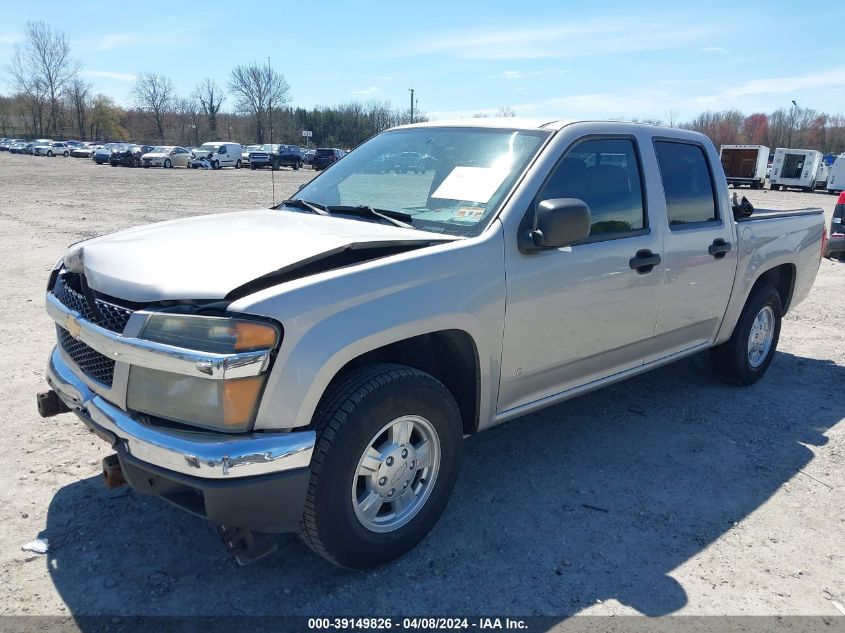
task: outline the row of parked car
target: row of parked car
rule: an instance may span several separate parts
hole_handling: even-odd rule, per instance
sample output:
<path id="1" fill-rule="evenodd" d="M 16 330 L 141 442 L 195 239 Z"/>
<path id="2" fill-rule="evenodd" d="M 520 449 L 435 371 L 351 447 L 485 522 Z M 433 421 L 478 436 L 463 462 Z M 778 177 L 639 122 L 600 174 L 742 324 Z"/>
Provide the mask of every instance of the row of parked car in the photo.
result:
<path id="1" fill-rule="evenodd" d="M 172 168 L 176 167 L 214 169 L 232 167 L 236 169 L 247 166 L 251 169 L 269 168 L 275 170 L 285 167 L 296 170 L 308 165 L 317 170 L 322 170 L 341 159 L 348 152 L 337 148 L 321 148 L 309 150 L 293 145 L 279 144 L 243 145 L 232 142 L 207 142 L 199 147 L 155 146 L 122 142 L 114 143 L 67 141 L 55 141 L 48 139 L 27 140 L 2 138 L 0 142 L 0 151 L 51 157 L 55 156 L 89 158 L 98 164 L 109 164 L 113 166 Z"/>

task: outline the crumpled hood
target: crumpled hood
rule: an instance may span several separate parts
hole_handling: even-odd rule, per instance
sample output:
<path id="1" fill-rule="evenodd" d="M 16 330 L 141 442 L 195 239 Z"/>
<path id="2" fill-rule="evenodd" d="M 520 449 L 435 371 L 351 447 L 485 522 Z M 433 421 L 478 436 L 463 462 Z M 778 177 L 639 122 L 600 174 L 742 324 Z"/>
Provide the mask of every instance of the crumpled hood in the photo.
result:
<path id="1" fill-rule="evenodd" d="M 259 210 L 203 216 L 169 221 L 132 228 L 78 243 L 70 247 L 64 259 L 65 267 L 72 271 L 85 273 L 88 285 L 96 291 L 128 301 L 139 302 L 222 299 L 231 291 L 262 276 L 350 248 L 425 244 L 453 240 L 453 237 L 369 222 L 274 210 Z"/>

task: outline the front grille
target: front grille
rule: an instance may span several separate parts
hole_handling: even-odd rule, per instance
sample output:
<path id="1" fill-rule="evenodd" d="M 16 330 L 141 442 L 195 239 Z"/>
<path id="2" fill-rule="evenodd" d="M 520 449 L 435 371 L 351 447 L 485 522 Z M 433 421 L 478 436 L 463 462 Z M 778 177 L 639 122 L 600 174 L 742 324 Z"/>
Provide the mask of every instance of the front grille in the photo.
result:
<path id="1" fill-rule="evenodd" d="M 57 280 L 52 292 L 61 303 L 68 308 L 80 313 L 81 317 L 85 320 L 117 333 L 122 333 L 133 311 L 95 297 L 94 302 L 99 310 L 99 315 L 95 314 L 85 295 L 68 285 L 64 276 L 60 275 Z"/>
<path id="2" fill-rule="evenodd" d="M 81 341 L 73 338 L 68 331 L 57 325 L 57 336 L 61 346 L 71 359 L 83 372 L 109 388 L 112 387 L 115 361 L 101 354 Z"/>

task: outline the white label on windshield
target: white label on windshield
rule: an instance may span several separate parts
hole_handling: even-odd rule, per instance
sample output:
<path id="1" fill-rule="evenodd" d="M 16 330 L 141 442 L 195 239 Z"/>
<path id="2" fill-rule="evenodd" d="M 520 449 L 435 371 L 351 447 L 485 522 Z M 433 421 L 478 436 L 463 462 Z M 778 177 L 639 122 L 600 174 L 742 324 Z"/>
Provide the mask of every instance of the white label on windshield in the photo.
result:
<path id="1" fill-rule="evenodd" d="M 465 200 L 482 203 L 487 203 L 495 192 L 500 186 L 509 173 L 508 169 L 489 167 L 474 167 L 458 166 L 453 169 L 431 196 L 433 198 L 460 200 Z"/>

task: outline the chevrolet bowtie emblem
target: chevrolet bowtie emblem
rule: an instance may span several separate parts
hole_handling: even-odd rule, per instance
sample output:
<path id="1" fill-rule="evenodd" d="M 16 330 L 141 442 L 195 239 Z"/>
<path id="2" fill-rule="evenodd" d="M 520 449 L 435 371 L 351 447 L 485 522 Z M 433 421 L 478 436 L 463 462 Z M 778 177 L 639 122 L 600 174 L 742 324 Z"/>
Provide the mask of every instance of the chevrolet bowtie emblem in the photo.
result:
<path id="1" fill-rule="evenodd" d="M 81 326 L 77 318 L 73 315 L 69 314 L 66 318 L 65 324 L 65 328 L 68 332 L 74 339 L 78 339 L 81 333 Z"/>

